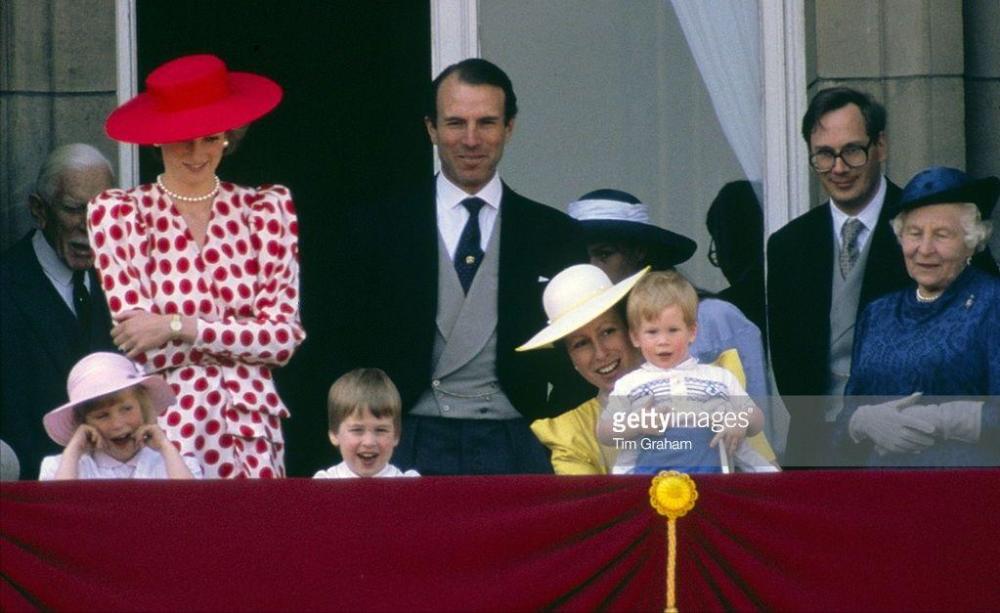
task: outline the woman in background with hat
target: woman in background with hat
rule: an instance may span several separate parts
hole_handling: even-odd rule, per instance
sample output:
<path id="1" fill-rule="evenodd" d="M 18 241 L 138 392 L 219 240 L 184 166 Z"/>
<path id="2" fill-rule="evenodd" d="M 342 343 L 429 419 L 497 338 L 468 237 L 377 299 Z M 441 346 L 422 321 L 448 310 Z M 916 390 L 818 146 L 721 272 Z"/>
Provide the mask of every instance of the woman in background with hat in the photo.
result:
<path id="1" fill-rule="evenodd" d="M 694 254 L 698 244 L 687 237 L 656 226 L 650 221 L 648 207 L 630 193 L 612 189 L 602 189 L 587 193 L 568 205 L 568 214 L 579 222 L 584 234 L 591 263 L 604 271 L 614 283 L 648 266 L 655 270 L 667 270 L 686 261 Z M 698 336 L 691 348 L 691 354 L 703 363 L 712 363 L 724 350 L 736 348 L 746 376 L 746 391 L 761 406 L 766 406 L 767 386 L 763 342 L 760 329 L 732 304 L 700 292 L 697 316 Z M 766 422 L 770 423 L 770 415 L 765 415 Z"/>
<path id="2" fill-rule="evenodd" d="M 159 421 L 181 452 L 196 455 L 208 477 L 279 477 L 284 475 L 282 420 L 289 413 L 275 391 L 271 370 L 286 363 L 305 336 L 299 318 L 297 222 L 289 190 L 277 185 L 248 188 L 220 180 L 215 171 L 243 127 L 272 110 L 282 98 L 282 89 L 271 80 L 255 74 L 229 71 L 219 57 L 197 54 L 172 60 L 152 71 L 146 80 L 146 90 L 116 109 L 105 122 L 108 135 L 118 141 L 158 147 L 165 167 L 154 183 L 127 190 L 112 189 L 91 201 L 87 218 L 96 262 L 115 323 L 111 337 L 123 352 L 150 371 L 164 374 L 178 400 Z"/>
<path id="3" fill-rule="evenodd" d="M 974 253 L 983 250 L 992 231 L 988 219 L 1000 193 L 1000 181 L 995 177 L 977 180 L 953 168 L 933 167 L 918 173 L 903 190 L 900 213 L 891 223 L 901 245 L 908 274 L 915 286 L 885 296 L 869 304 L 858 321 L 851 372 L 846 389 L 847 396 L 892 396 L 897 398 L 884 403 L 856 406 L 866 399 L 850 402 L 839 418 L 836 442 L 843 460 L 882 466 L 1000 465 L 1000 307 L 1000 280 L 970 265 Z"/>

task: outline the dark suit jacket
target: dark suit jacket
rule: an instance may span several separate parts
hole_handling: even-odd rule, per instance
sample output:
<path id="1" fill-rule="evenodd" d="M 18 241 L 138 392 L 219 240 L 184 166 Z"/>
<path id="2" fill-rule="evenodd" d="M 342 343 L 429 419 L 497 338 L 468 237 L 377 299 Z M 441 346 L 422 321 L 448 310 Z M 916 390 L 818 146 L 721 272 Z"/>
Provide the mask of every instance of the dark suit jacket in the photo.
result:
<path id="1" fill-rule="evenodd" d="M 770 237 L 767 250 L 768 272 L 767 287 L 768 307 L 768 326 L 772 364 L 779 393 L 783 396 L 818 396 L 826 393 L 830 384 L 828 368 L 834 253 L 832 217 L 828 203 L 811 210 L 790 222 Z M 872 300 L 883 294 L 906 287 L 910 283 L 898 242 L 888 222 L 897 212 L 902 190 L 889 182 L 879 220 L 873 232 L 858 307 L 859 314 Z M 812 463 L 819 458 L 809 451 L 821 448 L 824 417 L 817 404 L 786 400 L 790 421 L 786 458 L 794 463 Z"/>
<path id="2" fill-rule="evenodd" d="M 24 478 L 37 478 L 42 457 L 61 452 L 60 447 L 50 440 L 42 427 L 42 417 L 46 412 L 67 401 L 66 388 L 68 372 L 78 360 L 92 351 L 115 351 L 110 337 L 111 319 L 100 283 L 93 270 L 89 271 L 92 297 L 92 324 L 88 341 L 83 340 L 75 317 L 43 272 L 32 247 L 30 233 L 6 251 L 0 264 L 0 327 L 2 394 L 0 404 L 0 436 L 16 451 Z"/>
<path id="3" fill-rule="evenodd" d="M 405 411 L 411 407 L 430 384 L 438 298 L 438 237 L 434 180 L 429 181 L 407 197 L 394 202 L 359 208 L 352 232 L 349 266 L 333 279 L 348 290 L 334 310 L 334 339 L 328 350 L 337 364 L 334 375 L 359 366 L 378 366 L 387 372 L 400 390 Z M 557 414 L 593 396 L 595 392 L 570 367 L 564 351 L 542 350 L 515 354 L 515 349 L 546 325 L 541 299 L 544 284 L 539 277 L 550 278 L 570 264 L 584 262 L 586 253 L 571 219 L 559 211 L 524 198 L 504 185 L 500 214 L 500 254 L 498 292 L 497 368 L 500 384 L 513 405 L 528 419 Z M 554 385 L 553 396 L 547 399 L 549 382 Z"/>

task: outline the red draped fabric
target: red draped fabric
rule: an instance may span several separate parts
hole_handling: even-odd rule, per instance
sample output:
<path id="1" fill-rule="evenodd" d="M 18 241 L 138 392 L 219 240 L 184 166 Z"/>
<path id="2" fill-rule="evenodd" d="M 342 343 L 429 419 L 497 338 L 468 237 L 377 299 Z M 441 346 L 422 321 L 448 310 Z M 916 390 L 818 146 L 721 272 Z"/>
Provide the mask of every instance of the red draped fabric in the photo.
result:
<path id="1" fill-rule="evenodd" d="M 648 478 L 524 476 L 331 481 L 6 483 L 0 486 L 0 608 L 4 610 L 390 610 L 663 610 L 665 595 L 665 522 L 648 506 Z M 678 523 L 677 587 L 679 610 L 1000 610 L 1000 536 L 995 515 L 1000 506 L 1000 470 L 906 472 L 821 472 L 695 477 L 700 492 L 696 508 Z"/>

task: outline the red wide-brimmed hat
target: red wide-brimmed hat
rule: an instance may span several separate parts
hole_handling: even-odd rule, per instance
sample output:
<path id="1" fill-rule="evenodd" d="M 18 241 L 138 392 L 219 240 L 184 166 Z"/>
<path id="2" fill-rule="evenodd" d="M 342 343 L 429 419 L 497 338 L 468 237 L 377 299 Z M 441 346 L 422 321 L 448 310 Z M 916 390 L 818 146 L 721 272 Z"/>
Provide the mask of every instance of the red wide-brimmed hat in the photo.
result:
<path id="1" fill-rule="evenodd" d="M 283 94 L 280 85 L 265 77 L 250 73 L 229 71 L 223 61 L 214 55 L 202 54 L 181 57 L 170 61 L 153 70 L 145 80 L 146 90 L 119 107 L 110 114 L 105 125 L 107 134 L 113 139 L 124 142 L 147 145 L 188 140 L 240 127 L 268 113 L 280 102 Z"/>

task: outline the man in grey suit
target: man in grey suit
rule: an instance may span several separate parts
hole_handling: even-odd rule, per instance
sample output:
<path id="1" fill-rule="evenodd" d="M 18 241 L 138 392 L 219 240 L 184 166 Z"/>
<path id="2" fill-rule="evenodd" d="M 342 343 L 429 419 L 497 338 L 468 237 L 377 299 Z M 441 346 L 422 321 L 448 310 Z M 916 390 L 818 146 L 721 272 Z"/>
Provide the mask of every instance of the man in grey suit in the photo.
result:
<path id="1" fill-rule="evenodd" d="M 559 352 L 515 353 L 514 348 L 530 338 L 546 321 L 540 306 L 545 281 L 570 264 L 584 261 L 586 253 L 571 219 L 561 212 L 518 195 L 498 177 L 497 167 L 514 128 L 517 105 L 511 81 L 500 68 L 483 59 L 470 59 L 448 67 L 434 80 L 425 123 L 431 141 L 437 146 L 442 172 L 394 201 L 363 206 L 348 238 L 352 243 L 350 262 L 333 277 L 343 286 L 342 299 L 332 306 L 337 333 L 329 353 L 341 363 L 335 372 L 361 366 L 381 367 L 400 389 L 404 407 L 403 434 L 392 462 L 403 469 L 415 468 L 422 474 L 489 474 L 551 472 L 546 452 L 529 429 L 530 420 L 566 409 L 593 395 Z"/>
<path id="2" fill-rule="evenodd" d="M 0 338 L 2 342 L 0 373 L 3 379 L 0 407 L 0 434 L 17 452 L 24 476 L 36 476 L 42 457 L 60 451 L 46 434 L 42 425 L 42 414 L 66 401 L 66 379 L 71 368 L 81 357 L 94 351 L 115 350 L 110 335 L 111 321 L 105 298 L 93 269 L 94 255 L 89 244 L 86 227 L 87 201 L 113 185 L 113 172 L 107 159 L 93 147 L 83 144 L 60 146 L 50 154 L 39 173 L 35 191 L 29 196 L 29 208 L 38 226 L 4 253 L 0 269 Z"/>
<path id="3" fill-rule="evenodd" d="M 897 212 L 901 190 L 884 177 L 882 165 L 888 154 L 885 109 L 869 95 L 843 86 L 819 91 L 812 100 L 802 121 L 802 135 L 809 149 L 810 163 L 830 199 L 775 231 L 768 241 L 767 263 L 768 328 L 772 363 L 777 385 L 791 416 L 784 465 L 813 466 L 825 463 L 831 430 L 850 370 L 854 322 L 866 305 L 879 295 L 902 288 L 909 282 L 899 245 L 888 222 Z"/>

